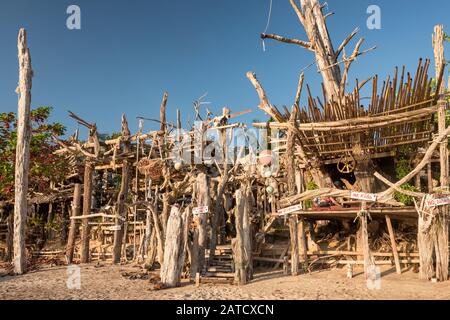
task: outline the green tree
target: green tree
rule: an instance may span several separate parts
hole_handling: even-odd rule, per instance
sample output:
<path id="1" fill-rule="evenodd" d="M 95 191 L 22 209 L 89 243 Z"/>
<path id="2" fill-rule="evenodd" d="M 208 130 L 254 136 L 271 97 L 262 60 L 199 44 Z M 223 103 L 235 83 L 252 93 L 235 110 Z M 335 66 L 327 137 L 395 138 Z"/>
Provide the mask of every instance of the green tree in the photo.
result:
<path id="1" fill-rule="evenodd" d="M 32 135 L 30 146 L 29 187 L 31 191 L 42 192 L 46 190 L 49 186 L 50 181 L 59 182 L 64 178 L 67 170 L 63 157 L 52 154 L 58 147 L 52 140 L 52 135 L 59 136 L 63 135 L 66 129 L 61 123 L 50 123 L 49 118 L 52 108 L 50 107 L 39 107 L 31 111 Z M 14 177 L 15 155 L 17 140 L 17 122 L 16 113 L 12 112 L 0 113 L 0 200 L 6 200 L 14 197 Z"/>

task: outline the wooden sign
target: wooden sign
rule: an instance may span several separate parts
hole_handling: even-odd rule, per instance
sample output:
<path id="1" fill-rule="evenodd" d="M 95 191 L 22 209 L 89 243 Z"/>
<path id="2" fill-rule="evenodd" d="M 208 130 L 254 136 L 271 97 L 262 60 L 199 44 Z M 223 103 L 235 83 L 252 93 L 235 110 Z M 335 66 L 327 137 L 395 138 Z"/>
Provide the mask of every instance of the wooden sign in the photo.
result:
<path id="1" fill-rule="evenodd" d="M 209 212 L 209 210 L 208 206 L 202 206 L 200 207 L 194 207 L 192 210 L 193 214 L 196 215 L 207 213 Z"/>
<path id="2" fill-rule="evenodd" d="M 450 203 L 450 196 L 439 198 L 435 198 L 432 196 L 426 200 L 426 206 L 430 208 L 431 208 L 444 205 L 449 205 Z"/>
<path id="3" fill-rule="evenodd" d="M 107 230 L 113 231 L 117 231 L 121 230 L 121 226 L 119 225 L 113 225 L 115 226 L 108 227 Z"/>
<path id="4" fill-rule="evenodd" d="M 278 210 L 278 214 L 281 215 L 285 215 L 293 212 L 302 210 L 302 206 L 303 205 L 299 204 L 297 205 L 296 205 L 288 207 Z"/>
<path id="5" fill-rule="evenodd" d="M 370 193 L 356 192 L 352 191 L 351 194 L 351 198 L 353 199 L 365 201 L 369 201 L 376 202 L 377 198 L 377 195 L 375 194 Z"/>

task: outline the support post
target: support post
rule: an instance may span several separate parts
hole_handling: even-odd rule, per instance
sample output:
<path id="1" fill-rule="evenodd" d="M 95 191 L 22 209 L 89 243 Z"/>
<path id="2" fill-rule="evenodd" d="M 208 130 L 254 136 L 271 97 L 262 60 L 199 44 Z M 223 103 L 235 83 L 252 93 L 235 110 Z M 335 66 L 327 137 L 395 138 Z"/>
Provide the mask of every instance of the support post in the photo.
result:
<path id="1" fill-rule="evenodd" d="M 386 214 L 385 218 L 390 238 L 393 255 L 397 274 L 401 274 L 401 266 L 396 243 L 395 239 L 395 235 L 394 231 L 390 217 Z"/>
<path id="2" fill-rule="evenodd" d="M 73 262 L 73 258 L 77 228 L 77 219 L 71 219 L 68 240 L 66 250 L 66 255 L 67 263 L 70 264 Z M 77 183 L 74 187 L 73 201 L 72 206 L 72 217 L 76 217 L 80 215 L 81 203 L 81 184 Z"/>
<path id="3" fill-rule="evenodd" d="M 183 270 L 185 259 L 187 238 L 188 234 L 188 219 L 191 212 L 187 208 L 183 214 L 178 205 L 174 205 L 171 210 L 168 222 L 164 253 L 164 261 L 161 268 L 161 281 L 164 287 L 172 287 L 179 286 L 181 279 L 181 274 Z"/>
<path id="4" fill-rule="evenodd" d="M 127 214 L 127 207 L 126 209 L 125 204 L 128 194 L 129 185 L 130 177 L 130 162 L 126 157 L 123 161 L 121 181 L 121 185 L 120 190 L 117 201 L 117 214 L 119 218 L 116 218 L 116 229 L 114 232 L 113 262 L 114 263 L 119 263 L 121 259 L 122 251 L 122 241 L 126 244 L 126 240 L 123 239 L 125 234 L 124 229 L 125 227 L 124 220 Z M 124 147 L 123 149 L 124 153 L 130 152 L 130 139 L 131 135 L 129 130 L 127 121 L 125 115 L 122 115 L 122 136 Z M 126 251 L 124 254 L 126 255 Z"/>
<path id="5" fill-rule="evenodd" d="M 201 272 L 205 264 L 205 256 L 207 235 L 206 226 L 207 217 L 205 213 L 200 213 L 194 217 L 195 226 L 193 244 L 191 267 L 191 277 L 194 278 L 197 273 Z M 206 206 L 210 209 L 211 203 L 208 184 L 207 177 L 205 173 L 198 173 L 197 180 L 195 186 L 195 193 L 196 203 L 198 207 Z M 210 260 L 211 258 L 211 252 L 210 254 Z"/>

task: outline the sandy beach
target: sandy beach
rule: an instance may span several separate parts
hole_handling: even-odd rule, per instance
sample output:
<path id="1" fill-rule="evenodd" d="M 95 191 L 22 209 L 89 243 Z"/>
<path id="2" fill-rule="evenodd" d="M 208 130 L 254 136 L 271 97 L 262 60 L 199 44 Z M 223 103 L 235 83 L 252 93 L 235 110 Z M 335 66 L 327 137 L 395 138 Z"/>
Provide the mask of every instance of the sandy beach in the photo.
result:
<path id="1" fill-rule="evenodd" d="M 393 269 L 389 268 L 382 269 L 381 288 L 369 290 L 361 270 L 357 271 L 352 279 L 347 279 L 345 269 L 328 270 L 294 277 L 285 275 L 280 271 L 275 271 L 256 274 L 254 280 L 246 286 L 239 286 L 223 284 L 203 284 L 198 287 L 184 280 L 181 287 L 170 289 L 155 290 L 155 287 L 139 266 L 127 265 L 117 265 L 103 264 L 80 265 L 81 283 L 80 289 L 67 289 L 67 266 L 46 266 L 38 270 L 19 276 L 0 276 L 0 299 L 38 299 L 49 299 L 53 300 L 68 299 L 108 300 L 112 299 L 167 300 L 205 300 L 258 299 L 319 300 L 330 299 L 349 300 L 386 299 L 390 300 L 401 299 L 411 300 L 418 299 L 450 299 L 450 282 L 433 283 L 419 280 L 417 274 L 407 270 L 401 275 L 397 275 Z"/>

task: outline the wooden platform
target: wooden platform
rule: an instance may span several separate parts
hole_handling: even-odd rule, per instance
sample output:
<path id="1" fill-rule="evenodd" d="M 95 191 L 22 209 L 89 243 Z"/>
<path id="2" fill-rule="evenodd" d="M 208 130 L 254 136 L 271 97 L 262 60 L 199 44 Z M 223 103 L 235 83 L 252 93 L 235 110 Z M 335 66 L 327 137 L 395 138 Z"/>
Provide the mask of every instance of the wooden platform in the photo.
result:
<path id="1" fill-rule="evenodd" d="M 359 209 L 355 208 L 346 208 L 336 209 L 336 207 L 331 208 L 333 209 L 325 208 L 311 210 L 307 210 L 297 211 L 289 214 L 296 214 L 303 217 L 310 219 L 323 220 L 330 220 L 353 219 L 358 215 Z M 386 215 L 393 219 L 402 220 L 417 220 L 418 216 L 417 212 L 414 207 L 404 207 L 400 208 L 390 207 L 384 208 L 370 208 L 367 210 L 370 214 L 373 219 L 384 219 Z M 275 213 L 274 216 L 278 216 L 283 217 Z"/>

